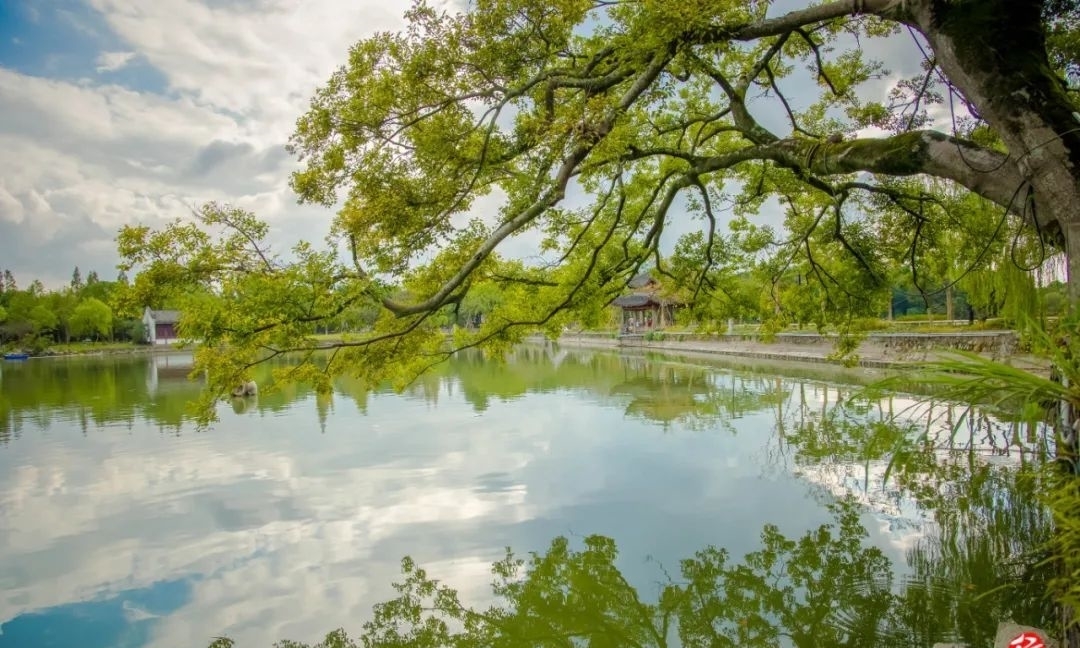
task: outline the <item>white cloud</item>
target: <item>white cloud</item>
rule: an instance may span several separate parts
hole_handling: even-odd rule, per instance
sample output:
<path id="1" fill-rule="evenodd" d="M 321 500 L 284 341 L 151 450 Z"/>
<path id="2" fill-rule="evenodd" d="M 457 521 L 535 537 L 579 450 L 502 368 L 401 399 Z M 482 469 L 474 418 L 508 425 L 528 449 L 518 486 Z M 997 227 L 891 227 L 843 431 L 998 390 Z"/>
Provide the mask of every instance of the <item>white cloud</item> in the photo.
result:
<path id="1" fill-rule="evenodd" d="M 128 65 L 136 56 L 135 52 L 127 51 L 115 51 L 111 52 L 104 52 L 98 56 L 96 71 L 100 73 L 116 71 Z"/>
<path id="2" fill-rule="evenodd" d="M 0 179 L 0 259 L 25 283 L 37 276 L 51 286 L 66 283 L 71 264 L 109 274 L 117 260 L 106 244 L 124 223 L 157 223 L 189 214 L 188 207 L 209 200 L 229 201 L 254 210 L 273 224 L 272 233 L 283 248 L 302 238 L 318 241 L 328 228 L 330 213 L 317 207 L 298 207 L 287 181 L 294 164 L 283 148 L 313 92 L 345 58 L 350 45 L 378 30 L 399 28 L 404 5 L 373 0 L 247 0 L 217 7 L 189 0 L 165 0 L 149 3 L 133 0 L 86 0 L 116 36 L 96 60 L 98 72 L 121 70 L 137 59 L 156 69 L 167 82 L 167 93 L 159 94 L 92 80 L 67 81 L 30 76 L 0 66 Z M 88 22 L 67 11 L 64 18 L 88 29 Z"/>
<path id="3" fill-rule="evenodd" d="M 15 198 L 4 186 L 2 180 L 0 180 L 0 220 L 5 220 L 15 224 L 21 223 L 24 217 L 23 215 L 24 211 L 21 201 Z"/>
<path id="4" fill-rule="evenodd" d="M 255 2 L 216 8 L 193 0 L 162 0 L 151 4 L 137 0 L 89 0 L 115 32 L 167 78 L 170 88 L 205 106 L 248 118 L 249 136 L 264 143 L 283 143 L 313 92 L 345 58 L 350 45 L 375 31 L 399 28 L 404 5 L 368 0 L 349 2 L 338 0 Z"/>

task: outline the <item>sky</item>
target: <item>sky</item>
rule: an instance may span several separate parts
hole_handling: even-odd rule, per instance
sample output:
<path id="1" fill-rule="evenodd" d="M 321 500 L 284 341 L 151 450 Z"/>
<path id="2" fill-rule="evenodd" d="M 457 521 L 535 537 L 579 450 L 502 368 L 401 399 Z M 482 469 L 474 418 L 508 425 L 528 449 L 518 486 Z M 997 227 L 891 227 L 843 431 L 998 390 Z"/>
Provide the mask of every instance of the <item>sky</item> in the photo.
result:
<path id="1" fill-rule="evenodd" d="M 298 205 L 287 181 L 296 163 L 283 147 L 314 91 L 345 58 L 350 45 L 373 32 L 400 27 L 404 3 L 380 0 L 4 0 L 0 2 L 0 211 L 0 268 L 12 269 L 22 287 L 36 277 L 53 286 L 68 282 L 75 265 L 111 280 L 116 274 L 115 236 L 123 224 L 161 225 L 207 200 L 223 200 L 248 208 L 270 222 L 276 240 L 287 245 L 301 238 L 321 240 L 331 219 L 326 209 Z"/>
<path id="2" fill-rule="evenodd" d="M 212 199 L 248 208 L 270 223 L 274 243 L 285 249 L 298 240 L 322 241 L 332 216 L 325 207 L 299 206 L 287 180 L 297 163 L 283 147 L 316 88 L 345 60 L 349 46 L 376 31 L 401 28 L 404 0 L 0 0 L 0 209 L 0 269 L 10 269 L 22 287 L 36 277 L 52 288 L 68 283 L 75 265 L 109 280 L 116 276 L 115 236 L 124 224 L 159 226 Z M 530 241 L 517 241 L 509 256 L 528 256 Z"/>

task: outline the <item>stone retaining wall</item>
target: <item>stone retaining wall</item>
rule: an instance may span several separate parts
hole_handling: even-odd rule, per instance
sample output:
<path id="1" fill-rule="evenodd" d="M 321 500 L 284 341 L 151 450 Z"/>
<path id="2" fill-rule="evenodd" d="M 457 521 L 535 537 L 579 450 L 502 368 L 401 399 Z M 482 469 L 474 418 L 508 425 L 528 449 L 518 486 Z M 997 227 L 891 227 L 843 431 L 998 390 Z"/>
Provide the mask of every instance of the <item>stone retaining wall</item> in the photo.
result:
<path id="1" fill-rule="evenodd" d="M 666 351 L 677 353 L 703 353 L 712 355 L 813 363 L 846 364 L 868 368 L 889 368 L 932 360 L 943 350 L 965 350 L 996 359 L 1014 356 L 1019 342 L 1013 331 L 959 331 L 954 333 L 872 333 L 864 338 L 853 355 L 845 360 L 833 357 L 838 336 L 804 332 L 779 333 L 769 342 L 763 342 L 757 335 L 654 332 L 650 334 L 633 334 L 617 336 L 612 332 L 595 332 L 565 333 L 558 342 L 570 346 Z"/>
<path id="2" fill-rule="evenodd" d="M 1002 356 L 1016 353 L 1018 341 L 1014 331 L 971 331 L 950 333 L 869 333 L 859 347 L 868 350 L 870 346 L 883 352 L 900 355 L 938 349 L 953 349 Z M 767 343 L 754 334 L 716 334 L 656 332 L 652 334 L 635 334 L 619 336 L 618 341 L 619 346 L 650 346 L 654 343 L 688 343 L 701 342 L 725 345 L 734 345 L 750 343 L 768 346 L 827 347 L 831 349 L 838 339 L 838 335 L 794 332 L 778 333 Z M 568 336 L 582 339 L 611 338 L 611 334 L 601 333 L 581 333 Z"/>

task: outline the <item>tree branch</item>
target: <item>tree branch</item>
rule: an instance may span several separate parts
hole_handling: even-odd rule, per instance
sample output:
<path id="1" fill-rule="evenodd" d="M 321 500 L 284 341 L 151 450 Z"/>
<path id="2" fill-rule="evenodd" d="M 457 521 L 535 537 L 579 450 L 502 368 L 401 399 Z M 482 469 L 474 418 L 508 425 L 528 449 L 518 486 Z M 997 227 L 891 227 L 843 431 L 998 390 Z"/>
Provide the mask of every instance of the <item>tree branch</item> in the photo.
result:
<path id="1" fill-rule="evenodd" d="M 684 41 L 691 43 L 709 43 L 736 40 L 745 41 L 780 35 L 804 26 L 838 18 L 863 14 L 869 14 L 902 22 L 909 18 L 905 0 L 840 0 L 787 13 L 781 16 L 756 22 L 737 25 L 717 25 L 685 34 Z"/>
<path id="2" fill-rule="evenodd" d="M 431 311 L 445 305 L 448 299 L 503 240 L 529 223 L 562 200 L 571 179 L 597 142 L 610 131 L 617 117 L 635 102 L 661 73 L 668 63 L 673 52 L 669 49 L 656 55 L 634 81 L 604 118 L 590 130 L 597 136 L 579 143 L 562 162 L 550 188 L 528 207 L 504 222 L 481 244 L 477 250 L 448 281 L 426 300 L 412 305 L 395 304 L 386 306 L 399 317 Z"/>
<path id="3" fill-rule="evenodd" d="M 782 166 L 822 176 L 867 172 L 893 176 L 927 175 L 952 180 L 981 196 L 1004 207 L 1018 211 L 1023 206 L 1015 204 L 1015 189 L 1026 181 L 1016 164 L 1006 155 L 936 131 L 913 131 L 884 138 L 863 138 L 835 143 L 829 143 L 800 138 L 789 138 L 716 156 L 690 158 L 697 173 L 707 173 L 724 169 L 749 160 L 770 160 Z M 1041 222 L 1037 225 L 1047 231 L 1053 231 L 1052 223 Z M 651 151 L 638 151 L 638 155 L 649 155 Z"/>

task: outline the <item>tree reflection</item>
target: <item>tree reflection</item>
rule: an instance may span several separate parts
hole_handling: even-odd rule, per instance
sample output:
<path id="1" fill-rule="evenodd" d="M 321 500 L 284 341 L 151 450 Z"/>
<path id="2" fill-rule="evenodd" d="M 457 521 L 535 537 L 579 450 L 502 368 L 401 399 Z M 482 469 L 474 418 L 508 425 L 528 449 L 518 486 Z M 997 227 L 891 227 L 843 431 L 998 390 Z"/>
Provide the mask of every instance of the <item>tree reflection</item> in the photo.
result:
<path id="1" fill-rule="evenodd" d="M 747 385 L 754 398 L 729 400 L 703 375 L 671 368 L 654 373 L 638 365 L 611 388 L 611 398 L 630 398 L 628 412 L 663 421 L 731 415 L 741 410 L 766 407 L 776 415 L 776 441 L 804 478 L 818 486 L 834 516 L 833 522 L 796 537 L 785 536 L 776 525 L 763 528 L 758 549 L 738 560 L 722 547 L 707 547 L 681 562 L 674 573 L 658 569 L 659 591 L 631 583 L 620 571 L 616 539 L 593 535 L 576 544 L 560 536 L 545 551 L 520 558 L 510 553 L 494 566 L 494 605 L 471 608 L 451 586 L 438 582 L 412 560 L 405 559 L 396 598 L 378 605 L 354 642 L 339 630 L 319 645 L 331 647 L 630 646 L 791 646 L 802 648 L 825 646 L 928 646 L 940 641 L 990 646 L 999 622 L 1006 619 L 1055 630 L 1055 609 L 1047 594 L 1050 571 L 1042 557 L 1053 523 L 1037 496 L 1041 474 L 1037 460 L 1047 449 L 1044 440 L 1026 430 L 947 406 L 912 411 L 901 398 L 855 399 L 848 388 L 805 383 L 783 390 L 778 382 Z M 870 527 L 896 523 L 913 514 L 920 517 L 905 536 L 904 561 L 895 563 L 871 539 Z"/>
<path id="2" fill-rule="evenodd" d="M 616 541 L 600 535 L 588 536 L 575 548 L 564 536 L 554 539 L 547 551 L 520 558 L 510 553 L 493 567 L 495 604 L 485 608 L 469 607 L 453 588 L 437 581 L 409 558 L 402 560 L 403 579 L 395 585 L 396 598 L 377 605 L 355 642 L 338 630 L 318 646 L 413 647 L 630 646 L 648 647 L 787 646 L 865 646 L 906 647 L 944 641 L 989 645 L 1001 618 L 1043 626 L 1052 622 L 1052 610 L 1040 594 L 1043 584 L 1036 573 L 1019 574 L 998 552 L 999 545 L 1035 541 L 1011 536 L 1011 528 L 988 526 L 984 537 L 969 533 L 961 544 L 947 544 L 948 534 L 928 536 L 908 553 L 907 568 L 899 573 L 881 550 L 869 544 L 859 505 L 849 499 L 831 505 L 835 520 L 794 539 L 784 535 L 773 525 L 762 530 L 760 548 L 736 561 L 722 548 L 708 547 L 681 562 L 677 574 L 664 573 L 658 596 L 646 596 L 620 573 Z M 282 648 L 297 648 L 305 644 L 284 642 Z M 223 639 L 215 647 L 232 645 Z"/>
<path id="3" fill-rule="evenodd" d="M 705 429 L 751 412 L 767 409 L 786 399 L 791 383 L 761 376 L 745 376 L 698 365 L 676 364 L 645 357 L 527 345 L 496 361 L 475 352 L 461 353 L 407 387 L 404 395 L 436 405 L 441 395 L 461 397 L 479 413 L 488 409 L 493 402 L 507 402 L 530 394 L 554 392 L 574 393 L 624 410 L 627 416 L 661 424 Z M 142 418 L 177 434 L 191 421 L 189 404 L 197 399 L 203 384 L 190 378 L 191 355 L 156 354 L 85 359 L 37 360 L 4 366 L 0 375 L 0 443 L 18 434 L 27 423 L 46 428 L 55 418 L 81 420 L 84 431 L 120 422 L 131 424 Z M 364 413 L 373 394 L 390 392 L 388 385 L 370 385 L 347 375 L 336 380 L 332 394 L 317 395 L 310 387 L 297 384 L 272 385 L 273 362 L 261 366 L 254 377 L 260 386 L 259 398 L 222 403 L 227 415 L 255 415 L 285 411 L 301 401 L 312 401 L 312 426 L 325 431 L 334 398 L 352 399 Z"/>
<path id="4" fill-rule="evenodd" d="M 108 356 L 89 359 L 36 359 L 21 363 L 4 363 L 0 377 L 0 441 L 19 436 L 26 425 L 44 428 L 59 420 L 78 420 L 83 432 L 106 425 L 120 423 L 131 424 L 140 419 L 153 421 L 161 427 L 176 430 L 186 419 L 187 403 L 197 397 L 201 385 L 186 380 L 191 364 L 181 356 L 173 356 L 170 362 L 162 356 L 131 357 L 127 356 Z"/>
<path id="5" fill-rule="evenodd" d="M 719 425 L 731 429 L 728 421 L 739 418 L 751 412 L 766 410 L 787 398 L 787 391 L 762 379 L 739 377 L 721 374 L 719 380 L 717 373 L 701 367 L 687 367 L 642 361 L 625 380 L 611 388 L 612 397 L 630 397 L 625 410 L 628 416 L 659 423 L 666 428 L 676 423 L 691 429 L 705 429 Z"/>
<path id="6" fill-rule="evenodd" d="M 993 419 L 973 409 L 948 403 L 912 408 L 899 397 L 889 396 L 871 401 L 839 397 L 829 409 L 801 408 L 793 433 L 786 436 L 796 464 L 811 479 L 822 483 L 841 484 L 828 474 L 840 472 L 849 478 L 831 492 L 856 496 L 882 519 L 897 514 L 902 506 L 925 517 L 922 534 L 907 552 L 908 573 L 894 607 L 894 627 L 904 628 L 912 645 L 929 645 L 937 641 L 963 641 L 972 645 L 991 645 L 997 621 L 1013 618 L 1038 626 L 1053 627 L 1055 619 L 1047 594 L 1052 573 L 1044 555 L 1052 531 L 1052 517 L 1040 498 L 1043 462 L 1053 454 L 1048 441 L 1049 430 L 1033 430 Z"/>
<path id="7" fill-rule="evenodd" d="M 434 582 L 424 570 L 406 559 L 397 598 L 378 606 L 358 639 L 366 646 L 677 646 L 911 646 L 947 640 L 986 646 L 1001 619 L 1045 627 L 1053 625 L 1053 609 L 1045 597 L 1047 574 L 1039 555 L 1052 529 L 1050 517 L 1039 501 L 1039 462 L 1052 451 L 1041 431 L 999 421 L 972 409 L 940 402 L 918 410 L 900 396 L 857 399 L 854 387 L 726 371 L 645 357 L 527 347 L 498 362 L 464 353 L 407 389 L 407 396 L 433 404 L 441 398 L 463 399 L 478 411 L 531 393 L 570 392 L 666 428 L 716 430 L 733 418 L 755 414 L 767 427 L 772 421 L 775 462 L 800 474 L 834 509 L 835 522 L 798 537 L 784 536 L 776 526 L 763 529 L 759 550 L 739 559 L 720 547 L 705 547 L 669 573 L 658 569 L 659 590 L 632 583 L 620 573 L 616 539 L 593 535 L 579 543 L 558 537 L 545 552 L 520 559 L 510 554 L 495 566 L 494 606 L 470 608 L 449 586 Z M 4 367 L 0 383 L 0 441 L 17 436 L 25 424 L 46 425 L 57 416 L 80 421 L 84 429 L 144 418 L 177 433 L 187 423 L 187 405 L 201 387 L 187 378 L 190 362 L 156 357 L 32 362 Z M 226 405 L 245 417 L 283 410 L 304 399 L 312 401 L 312 424 L 325 428 L 338 397 L 354 400 L 361 412 L 384 387 L 343 376 L 331 396 L 296 387 L 261 391 L 259 397 Z M 870 541 L 870 527 L 907 524 L 905 560 L 894 563 Z M 339 633 L 327 645 L 352 645 Z"/>

